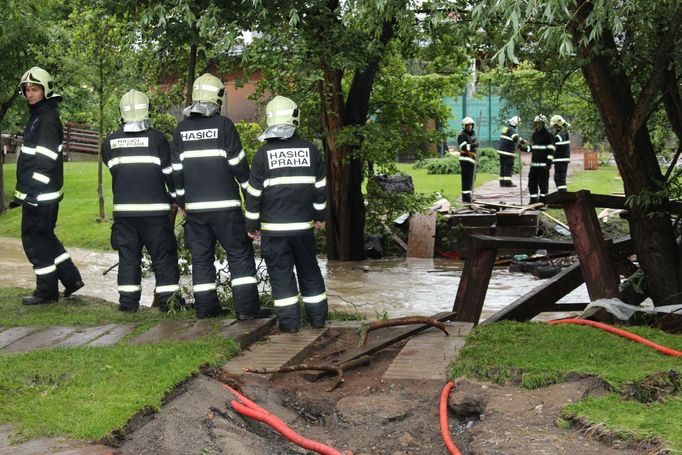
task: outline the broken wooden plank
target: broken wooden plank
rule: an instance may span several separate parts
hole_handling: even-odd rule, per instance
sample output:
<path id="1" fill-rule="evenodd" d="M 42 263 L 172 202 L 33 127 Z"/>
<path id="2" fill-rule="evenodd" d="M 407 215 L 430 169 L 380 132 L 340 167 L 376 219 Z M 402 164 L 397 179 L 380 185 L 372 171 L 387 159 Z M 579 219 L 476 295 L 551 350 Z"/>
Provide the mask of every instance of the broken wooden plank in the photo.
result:
<path id="1" fill-rule="evenodd" d="M 224 337 L 230 337 L 235 339 L 242 349 L 264 337 L 270 330 L 274 326 L 276 321 L 275 317 L 258 319 L 235 322 L 234 320 L 230 320 L 217 334 Z"/>
<path id="2" fill-rule="evenodd" d="M 428 214 L 415 213 L 410 218 L 408 236 L 408 242 L 407 257 L 426 258 L 433 258 L 436 230 L 436 220 L 437 214 L 433 212 Z"/>
<path id="3" fill-rule="evenodd" d="M 0 332 L 0 349 L 1 349 L 16 341 L 29 335 L 43 328 L 39 327 L 20 326 L 22 327 L 12 327 Z"/>
<path id="4" fill-rule="evenodd" d="M 503 320 L 527 321 L 544 311 L 549 311 L 545 309 L 548 305 L 552 305 L 579 286 L 584 282 L 579 263 L 575 263 L 558 274 L 548 280 L 541 286 L 536 288 L 522 296 L 485 320 L 481 324 L 487 324 Z"/>
<path id="5" fill-rule="evenodd" d="M 126 323 L 124 324 L 118 324 L 107 333 L 97 338 L 93 341 L 88 344 L 88 346 L 97 347 L 111 346 L 119 342 L 134 330 L 138 325 L 137 323 Z"/>
<path id="6" fill-rule="evenodd" d="M 619 278 L 611 259 L 611 255 L 604 240 L 594 206 L 592 202 L 591 193 L 583 190 L 574 194 L 575 200 L 564 205 L 565 211 L 573 241 L 591 301 L 603 298 L 619 298 Z"/>
<path id="7" fill-rule="evenodd" d="M 69 337 L 60 342 L 55 345 L 57 347 L 77 347 L 85 345 L 90 342 L 109 332 L 117 325 L 114 324 L 108 324 L 104 325 L 79 329 Z"/>
<path id="8" fill-rule="evenodd" d="M 41 349 L 54 347 L 53 346 L 76 331 L 76 328 L 72 327 L 58 326 L 53 326 L 41 331 L 35 332 L 12 343 L 3 348 L 2 351 L 6 353 L 26 352 Z"/>
<path id="9" fill-rule="evenodd" d="M 390 335 L 371 342 L 364 346 L 356 348 L 331 361 L 330 363 L 337 366 L 366 355 L 370 355 L 393 344 L 411 336 L 419 333 L 432 327 L 428 325 L 413 325 L 393 330 Z M 455 313 L 451 312 L 441 312 L 430 317 L 443 322 L 453 320 Z M 315 381 L 330 373 L 324 372 L 304 375 L 305 378 L 311 381 Z"/>
<path id="10" fill-rule="evenodd" d="M 573 242 L 560 240 L 538 239 L 532 239 L 512 237 L 481 235 L 473 235 L 471 239 L 475 241 L 478 248 L 513 249 L 544 249 L 550 251 L 571 251 L 575 250 Z"/>
<path id="11" fill-rule="evenodd" d="M 466 259 L 464 265 L 452 311 L 456 313 L 455 321 L 468 322 L 478 324 L 495 261 L 497 257 L 497 248 L 478 248 L 477 246 L 471 256 Z"/>

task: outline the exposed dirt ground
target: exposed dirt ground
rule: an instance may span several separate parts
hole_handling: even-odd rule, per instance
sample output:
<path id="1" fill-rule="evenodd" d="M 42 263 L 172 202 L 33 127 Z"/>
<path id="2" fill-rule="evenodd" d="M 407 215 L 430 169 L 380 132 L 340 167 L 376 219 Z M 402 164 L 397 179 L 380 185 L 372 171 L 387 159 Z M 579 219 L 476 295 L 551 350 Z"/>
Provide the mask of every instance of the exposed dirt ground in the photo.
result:
<path id="1" fill-rule="evenodd" d="M 358 455 L 447 454 L 439 430 L 438 399 L 443 383 L 436 381 L 383 382 L 382 375 L 403 344 L 399 343 L 372 355 L 370 365 L 347 372 L 344 384 L 333 392 L 326 392 L 335 381 L 332 376 L 311 383 L 302 372 L 268 375 L 243 374 L 237 379 L 243 393 L 306 437 Z M 602 392 L 601 386 L 594 379 L 578 379 L 572 382 L 531 391 L 514 386 L 499 386 L 463 380 L 451 396 L 450 427 L 455 442 L 464 454 L 489 455 L 535 454 L 608 455 L 639 454 L 646 453 L 643 448 L 623 447 L 623 443 L 612 439 L 603 443 L 597 440 L 597 433 L 556 427 L 555 422 L 562 407 L 589 394 Z M 121 453 L 141 455 L 196 454 L 228 454 L 251 455 L 274 454 L 299 454 L 307 452 L 286 441 L 266 425 L 239 416 L 229 406 L 231 395 L 216 378 L 234 383 L 232 379 L 219 374 L 197 376 L 184 385 L 177 395 L 144 425 L 121 440 Z M 306 354 L 306 359 L 296 359 L 292 362 L 322 362 L 355 345 L 357 338 L 355 331 L 333 329 Z"/>

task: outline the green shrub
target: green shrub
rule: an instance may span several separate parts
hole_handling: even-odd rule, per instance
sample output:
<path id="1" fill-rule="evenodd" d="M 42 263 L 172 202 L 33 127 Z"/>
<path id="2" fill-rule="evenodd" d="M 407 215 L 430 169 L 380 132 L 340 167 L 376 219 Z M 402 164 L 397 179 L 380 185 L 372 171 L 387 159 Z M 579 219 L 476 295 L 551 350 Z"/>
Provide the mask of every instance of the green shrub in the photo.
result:
<path id="1" fill-rule="evenodd" d="M 418 169 L 426 169 L 427 174 L 434 174 L 438 175 L 449 174 L 460 174 L 461 170 L 458 158 L 450 155 L 443 158 L 434 158 L 422 159 L 415 163 L 414 167 Z"/>

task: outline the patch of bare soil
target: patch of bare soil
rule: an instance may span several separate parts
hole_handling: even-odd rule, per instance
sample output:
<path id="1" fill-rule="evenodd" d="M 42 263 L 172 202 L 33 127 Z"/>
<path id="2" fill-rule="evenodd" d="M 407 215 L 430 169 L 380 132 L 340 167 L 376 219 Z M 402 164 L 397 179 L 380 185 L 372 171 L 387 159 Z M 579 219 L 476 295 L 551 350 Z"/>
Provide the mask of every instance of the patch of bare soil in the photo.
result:
<path id="1" fill-rule="evenodd" d="M 302 435 L 356 455 L 384 455 L 447 454 L 439 432 L 438 400 L 443 381 L 382 381 L 382 375 L 404 344 L 404 341 L 373 354 L 369 365 L 346 372 L 344 384 L 333 392 L 326 392 L 336 380 L 332 375 L 310 383 L 303 372 L 268 375 L 243 374 L 236 378 L 214 371 L 212 377 L 200 376 L 187 382 L 182 393 L 165 405 L 149 422 L 126 437 L 121 444 L 121 453 L 141 455 L 196 454 L 282 455 L 310 453 L 290 443 L 267 426 L 236 414 L 228 404 L 232 397 L 219 381 L 224 381 L 240 388 L 242 392 L 268 411 L 275 414 Z M 616 440 L 607 445 L 578 430 L 557 428 L 555 422 L 562 407 L 600 389 L 595 380 L 582 380 L 531 391 L 514 386 L 503 387 L 462 380 L 451 397 L 450 428 L 454 441 L 464 454 L 563 454 L 578 455 L 598 453 L 602 455 L 644 454 L 637 448 L 618 448 Z M 323 363 L 356 345 L 358 337 L 354 330 L 332 329 L 303 355 L 289 363 Z"/>

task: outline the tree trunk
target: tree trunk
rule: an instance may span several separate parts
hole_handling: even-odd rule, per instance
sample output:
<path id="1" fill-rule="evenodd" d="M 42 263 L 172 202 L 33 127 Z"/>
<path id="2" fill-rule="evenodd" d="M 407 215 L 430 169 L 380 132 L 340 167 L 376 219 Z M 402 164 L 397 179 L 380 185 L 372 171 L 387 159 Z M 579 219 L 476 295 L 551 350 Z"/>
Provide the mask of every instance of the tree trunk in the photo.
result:
<path id="1" fill-rule="evenodd" d="M 97 175 L 98 179 L 97 188 L 99 211 L 99 216 L 98 221 L 102 222 L 106 221 L 105 204 L 103 190 L 103 177 L 102 168 L 103 164 L 102 159 L 102 148 L 104 128 L 104 81 L 103 64 L 99 64 L 99 85 L 98 89 L 99 101 L 99 125 L 98 148 L 98 171 Z"/>
<path id="2" fill-rule="evenodd" d="M 185 106 L 190 105 L 192 101 L 192 91 L 193 83 L 195 79 L 196 66 L 197 52 L 197 44 L 190 44 L 190 51 L 188 57 L 188 63 L 186 79 L 185 84 Z"/>
<path id="3" fill-rule="evenodd" d="M 646 123 L 637 130 L 628 129 L 628 123 L 635 113 L 635 104 L 630 83 L 626 75 L 620 73 L 608 56 L 617 56 L 617 49 L 611 35 L 605 32 L 599 45 L 601 51 L 597 54 L 590 49 L 576 45 L 586 62 L 582 68 L 582 71 L 599 111 L 620 172 L 622 176 L 626 196 L 639 195 L 643 193 L 661 191 L 664 179 L 659 167 Z M 669 215 L 650 216 L 652 211 L 664 212 L 665 206 L 644 207 L 637 205 L 629 209 L 629 220 L 630 230 L 639 262 L 649 281 L 649 294 L 656 305 L 666 304 L 665 298 L 678 293 L 680 288 L 677 270 L 679 255 Z"/>

